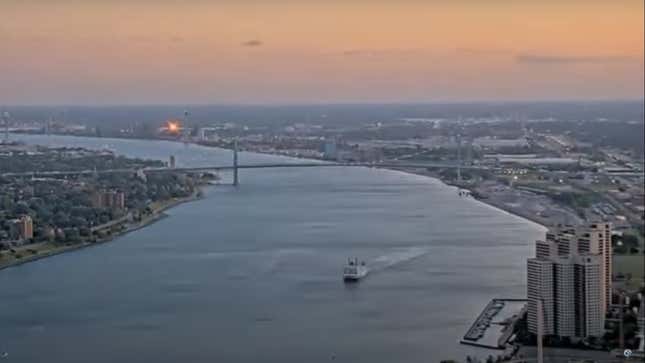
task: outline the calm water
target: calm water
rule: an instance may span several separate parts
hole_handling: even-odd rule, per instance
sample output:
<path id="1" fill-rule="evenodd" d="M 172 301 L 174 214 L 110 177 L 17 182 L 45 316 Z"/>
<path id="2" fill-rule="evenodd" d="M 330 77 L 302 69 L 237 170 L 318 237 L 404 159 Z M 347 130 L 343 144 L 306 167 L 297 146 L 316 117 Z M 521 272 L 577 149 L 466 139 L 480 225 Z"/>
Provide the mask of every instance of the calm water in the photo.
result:
<path id="1" fill-rule="evenodd" d="M 459 198 L 455 190 L 433 179 L 389 171 L 358 168 L 242 170 L 240 189 L 224 186 L 209 188 L 204 199 L 171 209 L 168 218 L 113 242 L 0 271 L 0 350 L 9 352 L 8 361 L 20 362 L 306 362 L 435 362 L 448 357 L 461 359 L 477 350 L 456 343 L 482 308 L 492 297 L 522 297 L 525 293 L 525 258 L 532 253 L 532 241 L 541 235 L 541 227 L 469 199 Z M 179 165 L 230 164 L 230 152 L 166 142 L 26 136 L 21 137 L 34 143 L 101 147 L 106 145 L 126 155 L 164 159 L 176 154 Z M 347 256 L 358 256 L 368 261 L 374 272 L 359 285 L 345 286 L 339 274 Z M 276 161 L 281 157 L 243 153 L 241 162 Z"/>

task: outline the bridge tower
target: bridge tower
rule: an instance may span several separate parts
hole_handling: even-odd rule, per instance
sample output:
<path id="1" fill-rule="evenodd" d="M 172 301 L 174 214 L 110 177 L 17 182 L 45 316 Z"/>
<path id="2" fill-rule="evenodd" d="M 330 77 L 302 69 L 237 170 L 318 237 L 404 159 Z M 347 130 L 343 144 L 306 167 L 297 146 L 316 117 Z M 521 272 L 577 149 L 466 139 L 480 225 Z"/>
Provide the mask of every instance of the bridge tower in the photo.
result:
<path id="1" fill-rule="evenodd" d="M 233 159 L 233 186 L 237 186 L 239 185 L 238 166 L 238 144 L 237 140 L 238 139 L 234 140 Z"/>
<path id="2" fill-rule="evenodd" d="M 457 172 L 457 181 L 460 182 L 462 181 L 461 176 L 461 167 L 462 163 L 461 148 L 462 144 L 461 135 L 457 134 L 456 138 L 457 144 Z"/>
<path id="3" fill-rule="evenodd" d="M 1 118 L 4 122 L 4 143 L 7 143 L 8 145 L 9 139 L 9 124 L 10 116 L 9 112 L 6 111 L 2 113 Z"/>

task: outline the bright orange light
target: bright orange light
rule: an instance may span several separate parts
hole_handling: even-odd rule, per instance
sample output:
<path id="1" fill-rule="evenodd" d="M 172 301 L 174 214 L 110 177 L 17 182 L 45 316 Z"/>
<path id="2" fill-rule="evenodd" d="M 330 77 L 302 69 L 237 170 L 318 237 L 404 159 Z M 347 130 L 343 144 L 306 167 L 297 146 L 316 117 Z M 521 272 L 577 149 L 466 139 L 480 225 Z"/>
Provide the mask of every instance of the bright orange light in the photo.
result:
<path id="1" fill-rule="evenodd" d="M 168 131 L 172 133 L 176 133 L 179 131 L 180 127 L 179 122 L 175 121 L 168 121 L 167 123 L 167 127 Z"/>

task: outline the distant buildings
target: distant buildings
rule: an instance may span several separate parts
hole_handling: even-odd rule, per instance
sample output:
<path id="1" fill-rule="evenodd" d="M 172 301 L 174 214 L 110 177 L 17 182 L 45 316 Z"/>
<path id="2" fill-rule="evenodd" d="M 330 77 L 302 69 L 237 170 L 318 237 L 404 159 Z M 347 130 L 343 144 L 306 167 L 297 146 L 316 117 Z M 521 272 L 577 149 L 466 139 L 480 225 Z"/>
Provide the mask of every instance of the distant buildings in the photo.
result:
<path id="1" fill-rule="evenodd" d="M 23 242 L 31 239 L 34 237 L 33 230 L 33 220 L 29 215 L 25 215 L 19 218 L 8 220 L 9 224 L 9 233 L 4 237 L 8 237 L 8 238 L 18 242 Z"/>
<path id="2" fill-rule="evenodd" d="M 553 228 L 547 232 L 545 241 L 536 241 L 536 257 L 527 260 L 528 327 L 530 332 L 537 334 L 538 316 L 537 308 L 538 301 L 542 301 L 543 331 L 545 335 L 553 335 L 572 338 L 584 338 L 592 336 L 602 336 L 604 329 L 604 317 L 611 300 L 611 226 L 606 223 L 595 223 L 585 226 L 560 226 Z"/>
<path id="3" fill-rule="evenodd" d="M 27 215 L 23 216 L 19 219 L 19 228 L 20 238 L 24 240 L 32 239 L 33 237 L 33 222 L 31 217 Z"/>
<path id="4" fill-rule="evenodd" d="M 97 191 L 92 194 L 91 199 L 92 206 L 96 208 L 109 208 L 119 210 L 125 209 L 125 193 L 121 191 L 111 190 L 108 191 L 102 190 L 101 191 Z"/>
<path id="5" fill-rule="evenodd" d="M 526 138 L 506 139 L 500 139 L 493 137 L 488 136 L 486 137 L 478 137 L 473 140 L 473 145 L 480 148 L 495 149 L 507 147 L 528 148 L 529 144 Z"/>
<path id="6" fill-rule="evenodd" d="M 203 127 L 198 129 L 198 139 L 203 142 L 206 141 L 219 141 L 220 139 L 218 132 L 221 129 L 218 127 Z"/>
<path id="7" fill-rule="evenodd" d="M 338 156 L 337 149 L 337 145 L 336 140 L 331 139 L 333 140 L 328 140 L 324 142 L 323 147 L 323 158 L 329 160 L 336 160 Z"/>

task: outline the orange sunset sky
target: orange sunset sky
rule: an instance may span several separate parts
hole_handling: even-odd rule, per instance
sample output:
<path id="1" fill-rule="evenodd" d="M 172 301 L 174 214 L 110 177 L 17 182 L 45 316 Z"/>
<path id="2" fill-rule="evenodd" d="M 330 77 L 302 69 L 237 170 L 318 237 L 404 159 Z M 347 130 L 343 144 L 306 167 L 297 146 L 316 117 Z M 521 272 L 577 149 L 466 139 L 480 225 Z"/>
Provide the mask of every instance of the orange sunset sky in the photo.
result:
<path id="1" fill-rule="evenodd" d="M 196 0 L 0 0 L 0 104 L 48 104 L 271 103 L 522 101 L 527 100 L 626 99 L 643 98 L 643 0 L 565 0 L 557 1 L 489 0 L 417 1 L 303 0 L 299 1 L 259 0 L 216 1 Z"/>

